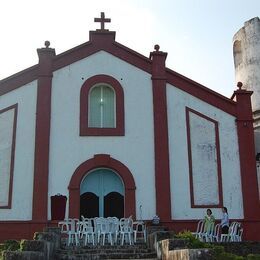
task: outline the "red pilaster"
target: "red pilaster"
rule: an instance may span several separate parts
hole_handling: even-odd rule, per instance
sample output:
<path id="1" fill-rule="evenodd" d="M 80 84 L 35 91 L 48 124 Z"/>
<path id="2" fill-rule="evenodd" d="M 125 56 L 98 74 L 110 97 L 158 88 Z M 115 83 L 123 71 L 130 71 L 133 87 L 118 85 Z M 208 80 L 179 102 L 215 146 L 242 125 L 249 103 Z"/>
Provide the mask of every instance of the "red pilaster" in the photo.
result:
<path id="1" fill-rule="evenodd" d="M 34 178 L 33 199 L 32 220 L 36 221 L 37 220 L 45 221 L 48 217 L 48 185 L 49 163 L 49 152 L 50 130 L 51 99 L 52 73 L 52 60 L 55 55 L 55 49 L 49 48 L 49 42 L 45 42 L 46 48 L 37 49 L 39 59 L 38 82 L 37 95 L 36 122 L 35 145 L 35 155 Z"/>
<path id="2" fill-rule="evenodd" d="M 257 177 L 255 155 L 254 136 L 253 123 L 251 103 L 251 96 L 253 92 L 242 89 L 242 83 L 239 82 L 238 85 L 239 89 L 233 93 L 236 97 L 237 105 L 237 125 L 238 139 L 240 159 L 240 165 L 242 186 L 244 215 L 245 220 L 259 220 L 260 216 L 260 209 L 259 196 L 257 183 Z"/>
<path id="3" fill-rule="evenodd" d="M 155 47 L 155 51 L 150 53 L 150 57 L 152 61 L 152 79 L 153 93 L 154 115 L 154 120 L 155 164 L 155 174 L 156 196 L 156 213 L 162 221 L 167 221 L 171 220 L 171 209 L 170 186 L 169 154 L 168 139 L 167 107 L 166 88 L 166 83 L 165 62 L 167 55 L 167 53 L 159 51 L 159 47 L 157 44 Z"/>

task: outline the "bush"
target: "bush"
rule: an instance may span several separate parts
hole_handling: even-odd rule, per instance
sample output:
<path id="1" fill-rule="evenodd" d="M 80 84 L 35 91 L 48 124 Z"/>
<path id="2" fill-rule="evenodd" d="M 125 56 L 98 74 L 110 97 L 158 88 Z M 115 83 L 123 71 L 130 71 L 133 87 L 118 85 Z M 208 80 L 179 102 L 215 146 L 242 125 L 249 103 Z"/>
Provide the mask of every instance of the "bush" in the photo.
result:
<path id="1" fill-rule="evenodd" d="M 235 255 L 236 254 L 227 253 L 224 251 L 224 247 L 222 246 L 217 245 L 203 242 L 199 240 L 189 231 L 184 231 L 179 233 L 174 237 L 184 239 L 188 241 L 187 246 L 187 247 L 192 249 L 203 248 L 208 248 L 212 249 L 213 253 L 213 259 L 218 260 L 241 260 L 245 259 L 244 257 Z M 260 258 L 247 258 L 250 260 L 256 260 L 256 259 L 260 260 Z"/>
<path id="2" fill-rule="evenodd" d="M 3 258 L 3 252 L 7 250 L 10 251 L 16 251 L 20 249 L 20 245 L 19 241 L 15 240 L 7 240 L 5 241 L 3 242 L 5 243 L 0 244 L 0 260 L 4 259 Z"/>
<path id="3" fill-rule="evenodd" d="M 0 250 L 4 251 L 3 250 L 15 251 L 20 249 L 20 242 L 16 240 L 7 240 L 2 244 L 1 245 Z"/>
<path id="4" fill-rule="evenodd" d="M 178 233 L 175 237 L 180 239 L 184 239 L 188 241 L 187 246 L 187 247 L 192 249 L 201 248 L 208 248 L 211 246 L 207 243 L 202 242 L 196 238 L 195 237 L 190 231 L 185 231 Z"/>
<path id="5" fill-rule="evenodd" d="M 260 260 L 260 254 L 249 254 L 246 259 L 249 260 Z"/>
<path id="6" fill-rule="evenodd" d="M 214 259 L 217 260 L 224 260 L 222 259 L 229 260 L 241 260 L 245 259 L 244 257 L 235 255 L 231 253 L 222 252 L 220 255 L 216 256 L 214 256 Z"/>

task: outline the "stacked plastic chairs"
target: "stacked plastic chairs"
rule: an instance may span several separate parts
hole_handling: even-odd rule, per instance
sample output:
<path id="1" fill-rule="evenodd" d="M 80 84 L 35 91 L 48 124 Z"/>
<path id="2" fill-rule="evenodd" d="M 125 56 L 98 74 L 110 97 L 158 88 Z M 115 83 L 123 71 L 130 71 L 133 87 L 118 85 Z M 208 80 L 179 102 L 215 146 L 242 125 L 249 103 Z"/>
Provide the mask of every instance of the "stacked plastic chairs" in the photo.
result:
<path id="1" fill-rule="evenodd" d="M 196 232 L 192 232 L 193 235 L 198 239 L 202 241 L 205 234 L 204 231 L 204 227 L 205 221 L 203 220 L 199 220 L 199 223 L 198 221 Z"/>
<path id="2" fill-rule="evenodd" d="M 68 219 L 64 221 L 59 222 L 58 224 L 61 228 L 61 232 L 67 235 L 67 240 L 66 245 L 69 246 L 73 245 L 78 246 L 81 244 L 85 246 L 89 244 L 90 245 L 103 245 L 107 244 L 107 243 L 111 245 L 118 244 L 124 245 L 125 244 L 133 245 L 137 240 L 137 235 L 141 235 L 146 243 L 146 230 L 145 223 L 139 221 L 135 222 L 135 230 L 133 227 L 133 221 L 132 217 L 119 219 L 115 217 L 111 217 L 105 218 L 104 217 L 88 218 L 81 216 L 82 220 L 76 219 Z"/>
<path id="3" fill-rule="evenodd" d="M 61 226 L 61 233 L 63 234 L 67 234 L 68 236 L 67 242 L 67 246 L 74 245 L 78 246 L 79 244 L 80 236 L 80 232 L 79 228 L 80 228 L 79 224 L 79 220 L 77 219 L 67 219 L 67 220 L 59 222 L 58 225 L 60 228 Z"/>
<path id="4" fill-rule="evenodd" d="M 133 221 L 134 228 L 133 233 L 134 231 L 134 243 L 138 242 L 137 241 L 137 237 L 138 235 L 142 237 L 145 243 L 147 239 L 146 236 L 147 236 L 146 231 L 146 226 L 144 221 L 135 221 L 134 223 Z"/>
<path id="5" fill-rule="evenodd" d="M 90 218 L 84 218 L 84 216 L 82 216 L 82 221 L 80 222 L 79 223 L 80 238 L 83 239 L 85 247 L 88 243 L 89 244 L 95 245 L 95 234 L 94 229 L 92 223 L 92 219 Z"/>
<path id="6" fill-rule="evenodd" d="M 128 217 L 130 218 L 121 218 L 119 223 L 120 227 L 120 240 L 122 246 L 125 242 L 131 244 L 129 245 L 133 245 L 133 222 L 132 217 Z"/>
<path id="7" fill-rule="evenodd" d="M 241 227 L 241 223 L 237 222 L 232 222 L 229 228 L 228 233 L 229 234 L 221 234 L 221 238 L 220 241 L 223 242 L 240 242 L 242 241 L 242 237 L 243 229 Z"/>

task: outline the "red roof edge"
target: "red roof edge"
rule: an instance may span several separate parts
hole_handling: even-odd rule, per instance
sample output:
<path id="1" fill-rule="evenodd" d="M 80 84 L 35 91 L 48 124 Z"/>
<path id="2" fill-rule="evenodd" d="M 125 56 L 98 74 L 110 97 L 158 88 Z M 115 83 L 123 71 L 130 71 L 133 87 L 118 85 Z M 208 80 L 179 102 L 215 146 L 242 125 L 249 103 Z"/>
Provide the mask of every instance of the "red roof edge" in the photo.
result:
<path id="1" fill-rule="evenodd" d="M 176 87 L 204 101 L 205 102 L 210 104 L 234 116 L 236 116 L 236 102 L 200 84 L 176 72 L 172 70 L 167 68 L 166 70 L 167 74 L 167 82 Z"/>
<path id="2" fill-rule="evenodd" d="M 0 83 L 0 96 L 9 92 L 19 87 L 29 83 L 37 79 L 38 69 L 38 64 L 35 65 L 30 67 L 1 80 Z"/>

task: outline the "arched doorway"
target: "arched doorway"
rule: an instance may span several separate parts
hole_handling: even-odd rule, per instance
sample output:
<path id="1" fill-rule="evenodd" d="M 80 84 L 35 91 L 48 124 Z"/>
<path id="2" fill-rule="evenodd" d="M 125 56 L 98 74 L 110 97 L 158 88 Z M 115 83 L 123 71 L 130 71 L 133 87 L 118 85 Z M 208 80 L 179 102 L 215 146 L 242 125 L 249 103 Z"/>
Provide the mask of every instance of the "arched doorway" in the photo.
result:
<path id="1" fill-rule="evenodd" d="M 105 168 L 110 169 L 117 173 L 120 177 L 124 184 L 124 216 L 126 217 L 133 216 L 134 219 L 136 214 L 135 186 L 135 182 L 133 176 L 128 168 L 122 163 L 106 154 L 97 154 L 92 158 L 80 164 L 74 172 L 72 176 L 68 187 L 69 191 L 69 218 L 80 218 L 80 186 L 86 174 L 94 170 L 102 167 Z"/>
<path id="2" fill-rule="evenodd" d="M 94 217 L 104 217 L 115 216 L 119 218 L 124 217 L 124 191 L 125 189 L 122 181 L 120 177 L 113 171 L 110 169 L 102 168 L 100 169 L 95 169 L 88 173 L 86 175 L 83 179 L 80 186 L 80 215 L 91 218 Z"/>

